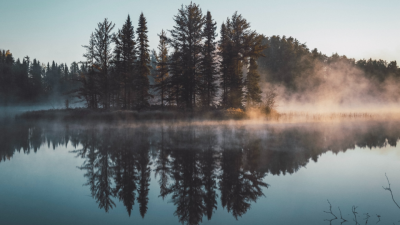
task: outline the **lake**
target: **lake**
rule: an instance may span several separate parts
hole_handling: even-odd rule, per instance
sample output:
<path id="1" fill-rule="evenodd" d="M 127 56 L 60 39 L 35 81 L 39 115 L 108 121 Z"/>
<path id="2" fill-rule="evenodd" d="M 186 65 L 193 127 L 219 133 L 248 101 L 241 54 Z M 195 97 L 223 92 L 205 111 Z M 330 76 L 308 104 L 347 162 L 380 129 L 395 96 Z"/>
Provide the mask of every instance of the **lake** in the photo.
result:
<path id="1" fill-rule="evenodd" d="M 93 123 L 29 122 L 8 120 L 0 124 L 0 224 L 97 224 L 318 224 L 400 224 L 400 210 L 395 201 L 400 204 L 400 151 L 398 144 L 400 133 L 400 121 L 358 121 L 315 123 L 269 123 L 246 121 L 228 121 L 220 122 L 206 121 L 171 123 L 166 122 L 97 124 Z M 389 190 L 385 190 L 389 185 L 385 173 L 389 179 L 394 201 Z"/>

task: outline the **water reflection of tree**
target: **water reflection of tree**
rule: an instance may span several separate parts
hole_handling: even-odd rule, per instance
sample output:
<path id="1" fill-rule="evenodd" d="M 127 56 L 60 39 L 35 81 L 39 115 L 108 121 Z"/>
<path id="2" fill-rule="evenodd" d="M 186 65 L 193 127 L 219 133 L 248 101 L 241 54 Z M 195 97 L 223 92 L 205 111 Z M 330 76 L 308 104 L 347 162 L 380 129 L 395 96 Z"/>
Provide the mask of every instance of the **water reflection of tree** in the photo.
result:
<path id="1" fill-rule="evenodd" d="M 172 184 L 168 187 L 167 192 L 168 194 L 172 194 L 171 198 L 176 208 L 174 215 L 177 216 L 182 224 L 199 224 L 202 220 L 206 208 L 203 200 L 204 196 L 204 192 L 202 183 L 201 164 L 200 160 L 201 154 L 201 150 L 197 144 L 199 144 L 194 130 L 185 128 L 186 129 L 181 129 L 169 132 L 171 148 L 171 178 L 173 179 Z"/>
<path id="2" fill-rule="evenodd" d="M 150 166 L 151 165 L 149 153 L 149 143 L 147 140 L 148 132 L 143 131 L 135 136 L 135 140 L 140 143 L 138 143 L 138 168 L 137 166 L 139 177 L 139 183 L 138 196 L 137 201 L 138 199 L 140 213 L 143 218 L 147 212 L 148 196 L 149 189 L 150 175 L 151 171 Z"/>
<path id="3" fill-rule="evenodd" d="M 100 208 L 103 208 L 107 212 L 116 205 L 113 199 L 115 196 L 123 203 L 130 215 L 134 204 L 136 191 L 138 191 L 138 201 L 140 205 L 141 216 L 144 216 L 147 210 L 149 175 L 148 143 L 143 139 L 142 132 L 126 132 L 129 130 L 101 129 L 88 129 L 87 132 L 76 132 L 85 134 L 78 137 L 74 137 L 74 139 L 80 139 L 83 148 L 79 150 L 73 151 L 78 156 L 86 159 L 83 165 L 79 168 L 86 171 L 85 176 L 89 181 L 85 184 L 90 187 L 91 193 L 98 203 Z M 140 188 L 137 190 L 138 183 Z M 133 135 L 138 138 L 132 138 Z"/>
<path id="4" fill-rule="evenodd" d="M 76 151 L 77 155 L 83 157 L 87 158 L 83 165 L 79 168 L 82 170 L 86 170 L 85 177 L 87 177 L 88 181 L 86 184 L 90 187 L 92 197 L 95 198 L 100 208 L 104 208 L 107 213 L 111 209 L 116 205 L 112 198 L 114 195 L 111 178 L 114 176 L 115 169 L 112 157 L 113 157 L 111 138 L 110 137 L 111 133 L 108 129 L 98 134 L 92 134 L 92 140 L 88 139 L 89 143 L 84 143 L 84 147 L 81 151 Z"/>
<path id="5" fill-rule="evenodd" d="M 262 187 L 268 187 L 268 184 L 264 183 L 263 180 L 265 174 L 256 170 L 251 171 L 244 168 L 242 162 L 246 157 L 241 149 L 224 149 L 222 154 L 221 165 L 222 174 L 220 177 L 221 200 L 222 206 L 227 208 L 228 212 L 231 212 L 236 219 L 245 214 L 250 207 L 252 201 L 255 202 L 259 197 L 263 196 Z M 249 158 L 249 160 L 254 160 L 253 158 Z"/>
<path id="6" fill-rule="evenodd" d="M 200 156 L 201 157 L 200 161 L 201 161 L 202 184 L 204 187 L 204 194 L 203 199 L 205 206 L 205 211 L 204 213 L 207 217 L 209 221 L 212 217 L 212 215 L 217 208 L 217 200 L 216 200 L 218 196 L 216 192 L 217 184 L 216 180 L 218 175 L 216 174 L 218 169 L 217 165 L 219 158 L 218 152 L 214 148 L 217 142 L 215 133 L 210 129 L 206 129 L 204 137 L 200 137 L 205 143 L 204 148 Z"/>
<path id="7" fill-rule="evenodd" d="M 78 156 L 86 159 L 80 169 L 84 170 L 89 188 L 98 205 L 107 212 L 115 206 L 115 199 L 121 201 L 130 216 L 136 199 L 139 205 L 139 212 L 143 218 L 148 208 L 151 168 L 151 164 L 154 163 L 154 172 L 158 180 L 161 198 L 170 198 L 176 208 L 175 213 L 181 223 L 190 224 L 199 224 L 205 216 L 210 220 L 217 207 L 217 199 L 237 219 L 248 211 L 252 203 L 264 195 L 263 190 L 269 185 L 264 182 L 267 173 L 276 174 L 293 173 L 308 163 L 310 159 L 317 161 L 319 156 L 329 150 L 335 153 L 360 146 L 365 147 L 382 147 L 386 145 L 396 145 L 400 132 L 400 126 L 384 123 L 374 123 L 357 126 L 342 127 L 338 126 L 311 126 L 269 127 L 265 130 L 249 129 L 242 127 L 182 126 L 166 126 L 125 128 L 68 126 L 45 126 L 37 124 L 20 124 L 14 127 L 2 127 L 3 132 L 1 136 L 0 156 L 3 160 L 11 157 L 14 152 L 22 149 L 26 153 L 37 150 L 47 142 L 48 146 L 54 148 L 61 145 L 66 146 L 70 143 L 74 147 L 81 146 L 79 150 L 72 151 Z"/>
<path id="8" fill-rule="evenodd" d="M 115 143 L 117 151 L 114 153 L 115 165 L 115 186 L 114 193 L 120 201 L 122 201 L 128 212 L 129 216 L 131 215 L 132 208 L 135 202 L 135 194 L 137 187 L 138 175 L 136 170 L 137 162 L 137 152 L 129 146 L 133 146 L 133 140 L 128 134 L 124 132 L 117 136 L 118 139 Z"/>

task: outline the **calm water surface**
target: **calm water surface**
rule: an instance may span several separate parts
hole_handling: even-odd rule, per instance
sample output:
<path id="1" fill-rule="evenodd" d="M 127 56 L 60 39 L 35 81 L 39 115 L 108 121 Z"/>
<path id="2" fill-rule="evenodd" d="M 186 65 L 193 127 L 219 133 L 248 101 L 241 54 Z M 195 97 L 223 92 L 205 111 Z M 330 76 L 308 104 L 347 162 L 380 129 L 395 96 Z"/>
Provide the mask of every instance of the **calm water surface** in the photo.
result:
<path id="1" fill-rule="evenodd" d="M 389 186 L 384 173 L 389 177 L 395 200 L 400 204 L 400 150 L 397 146 L 400 135 L 400 122 L 365 122 L 290 124 L 238 124 L 234 123 L 214 124 L 210 123 L 172 124 L 102 124 L 31 123 L 10 121 L 0 125 L 0 224 L 180 224 L 341 224 L 339 207 L 347 224 L 365 224 L 400 224 L 400 210 L 392 200 L 390 192 L 382 188 Z M 338 219 L 329 213 L 331 203 L 333 213 Z M 352 211 L 353 205 L 357 213 L 355 217 Z"/>

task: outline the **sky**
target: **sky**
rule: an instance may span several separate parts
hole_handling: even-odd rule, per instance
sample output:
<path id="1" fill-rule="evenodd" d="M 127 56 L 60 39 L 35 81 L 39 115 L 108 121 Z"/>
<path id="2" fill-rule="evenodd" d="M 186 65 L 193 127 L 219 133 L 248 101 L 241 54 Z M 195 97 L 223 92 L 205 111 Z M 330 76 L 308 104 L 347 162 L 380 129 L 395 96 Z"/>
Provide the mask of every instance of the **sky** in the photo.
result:
<path id="1" fill-rule="evenodd" d="M 267 36 L 278 35 L 292 36 L 312 49 L 316 48 L 328 56 L 335 53 L 357 59 L 382 59 L 387 61 L 400 60 L 400 0 L 301 0 L 249 0 L 245 1 L 229 0 L 198 0 L 193 2 L 200 5 L 204 14 L 210 11 L 218 26 L 218 33 L 222 22 L 236 11 L 251 23 L 251 29 Z M 136 29 L 139 16 L 142 11 L 148 22 L 150 49 L 156 49 L 158 42 L 158 34 L 162 29 L 169 30 L 173 28 L 174 24 L 173 18 L 181 6 L 189 4 L 190 0 L 171 0 L 165 1 L 145 0 L 84 0 L 34 0 L 0 0 L 0 49 L 10 50 L 15 58 L 21 58 L 28 55 L 31 59 L 35 58 L 44 63 L 54 61 L 58 63 L 71 63 L 75 61 L 82 61 L 85 50 L 82 46 L 88 44 L 90 35 L 95 29 L 98 23 L 107 18 L 115 24 L 114 32 L 121 28 L 129 13 Z"/>

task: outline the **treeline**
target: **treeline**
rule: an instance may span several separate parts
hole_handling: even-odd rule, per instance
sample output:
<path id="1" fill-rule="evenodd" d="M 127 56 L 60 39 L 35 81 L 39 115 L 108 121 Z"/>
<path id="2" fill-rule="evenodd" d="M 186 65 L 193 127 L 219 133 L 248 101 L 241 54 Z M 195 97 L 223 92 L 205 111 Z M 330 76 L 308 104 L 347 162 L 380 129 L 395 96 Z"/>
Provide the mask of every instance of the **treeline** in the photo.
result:
<path id="1" fill-rule="evenodd" d="M 306 45 L 291 37 L 279 36 L 266 37 L 251 29 L 248 21 L 236 12 L 222 24 L 219 29 L 210 12 L 203 13 L 199 5 L 191 3 L 186 6 L 182 6 L 174 17 L 175 24 L 171 30 L 160 30 L 157 50 L 150 51 L 148 43 L 148 31 L 146 19 L 142 12 L 135 30 L 129 15 L 121 28 L 115 31 L 115 24 L 106 19 L 98 24 L 85 48 L 85 61 L 69 65 L 52 63 L 45 65 L 36 60 L 30 61 L 29 57 L 15 61 L 9 51 L 1 53 L 0 68 L 0 97 L 3 105 L 18 102 L 29 102 L 33 103 L 52 100 L 61 103 L 66 99 L 73 99 L 77 102 L 82 102 L 89 108 L 141 109 L 154 105 L 161 108 L 167 107 L 188 110 L 196 108 L 208 109 L 217 107 L 222 108 L 238 108 L 250 106 L 259 106 L 265 98 L 261 91 L 266 83 L 283 85 L 288 92 L 300 93 L 311 90 L 323 83 L 329 83 L 329 78 L 338 74 L 351 77 L 362 76 L 378 85 L 393 78 L 397 81 L 400 76 L 400 70 L 396 61 L 388 62 L 381 60 L 356 60 L 336 54 L 329 56 L 323 54 L 316 49 L 310 50 Z"/>
<path id="2" fill-rule="evenodd" d="M 14 62 L 10 53 L 3 58 L 9 58 L 7 62 L 2 63 L 2 67 L 10 67 L 14 69 L 3 69 L 1 75 L 5 82 L 1 93 L 5 104 L 11 101 L 34 101 L 41 96 L 52 97 L 55 93 L 64 95 L 69 94 L 70 98 L 76 98 L 85 103 L 88 108 L 104 108 L 141 109 L 153 104 L 191 110 L 195 108 L 206 108 L 221 106 L 226 108 L 233 107 L 241 107 L 245 104 L 257 105 L 261 104 L 261 90 L 259 86 L 259 77 L 256 61 L 262 55 L 261 51 L 267 47 L 261 43 L 263 37 L 250 29 L 250 24 L 240 15 L 235 13 L 222 24 L 220 31 L 220 39 L 217 43 L 217 25 L 209 11 L 205 15 L 197 4 L 192 3 L 186 6 L 182 6 L 174 17 L 175 25 L 168 35 L 163 29 L 159 35 L 160 40 L 157 51 L 150 51 L 148 42 L 146 17 L 141 13 L 136 31 L 129 16 L 121 29 L 113 33 L 115 25 L 107 19 L 100 23 L 92 34 L 88 45 L 84 46 L 86 50 L 84 56 L 86 60 L 78 67 L 74 62 L 69 71 L 65 64 L 45 66 L 36 61 L 34 66 L 24 59 L 23 64 L 23 76 L 26 81 L 22 82 L 17 81 L 15 72 L 20 63 Z M 20 91 L 14 93 L 7 89 L 10 82 L 16 85 Z M 36 67 L 39 72 L 33 74 L 30 68 Z M 249 67 L 247 72 L 244 67 Z M 69 81 L 78 81 L 73 83 Z"/>
<path id="3" fill-rule="evenodd" d="M 292 37 L 278 36 L 264 37 L 262 43 L 268 46 L 262 53 L 266 57 L 260 57 L 257 62 L 259 67 L 260 73 L 264 74 L 264 80 L 270 83 L 284 85 L 288 91 L 296 92 L 300 92 L 311 89 L 325 80 L 330 76 L 345 76 L 356 77 L 358 76 L 366 78 L 377 84 L 382 83 L 389 79 L 393 78 L 397 79 L 400 78 L 400 70 L 396 61 L 389 62 L 382 60 L 363 59 L 357 61 L 354 59 L 339 55 L 336 53 L 328 56 L 320 52 L 316 49 L 311 50 L 303 43 Z"/>
<path id="4" fill-rule="evenodd" d="M 68 99 L 67 92 L 74 88 L 75 84 L 71 82 L 79 76 L 80 69 L 77 63 L 73 62 L 69 68 L 66 64 L 57 64 L 53 61 L 51 65 L 48 63 L 46 65 L 35 59 L 32 60 L 27 56 L 21 60 L 19 59 L 15 60 L 10 51 L 0 50 L 0 105 L 5 106 L 23 103 L 27 104 L 40 103 L 57 102 L 61 99 Z"/>

